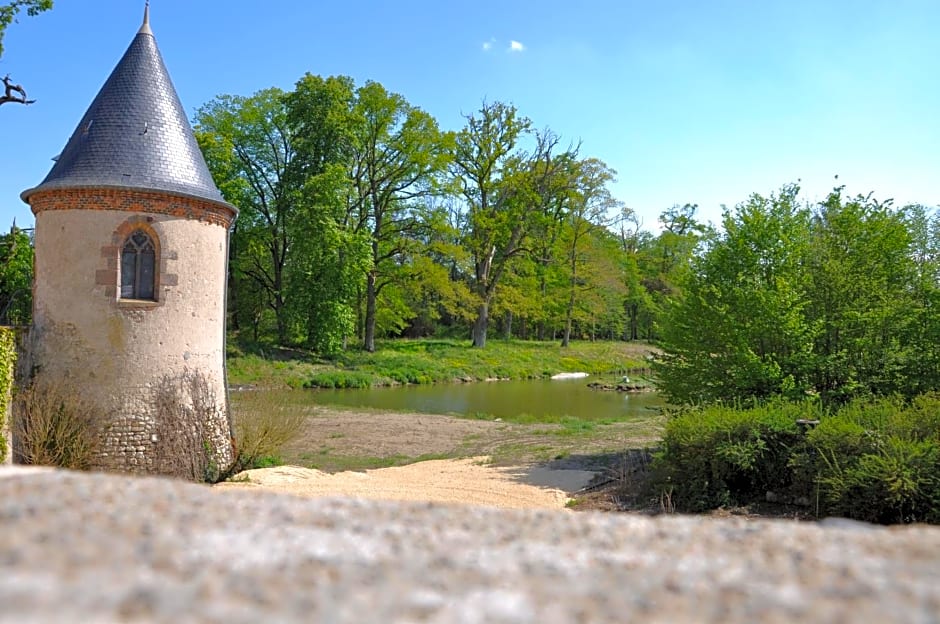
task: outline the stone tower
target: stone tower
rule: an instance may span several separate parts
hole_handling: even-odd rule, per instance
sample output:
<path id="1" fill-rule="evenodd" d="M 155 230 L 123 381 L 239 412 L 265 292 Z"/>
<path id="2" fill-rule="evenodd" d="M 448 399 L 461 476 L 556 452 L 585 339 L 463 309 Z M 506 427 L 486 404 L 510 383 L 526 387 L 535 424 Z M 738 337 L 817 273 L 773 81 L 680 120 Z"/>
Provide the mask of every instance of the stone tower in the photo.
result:
<path id="1" fill-rule="evenodd" d="M 184 438 L 195 432 L 205 440 L 197 444 L 218 468 L 232 463 L 231 427 L 227 407 L 224 366 L 226 279 L 229 229 L 237 210 L 224 201 L 208 170 L 150 29 L 148 6 L 140 30 L 90 106 L 47 177 L 37 186 L 21 193 L 35 215 L 35 270 L 33 324 L 30 335 L 31 361 L 35 382 L 61 384 L 93 403 L 108 421 L 100 464 L 106 468 L 136 472 L 164 471 L 157 465 L 162 435 L 167 444 L 159 404 L 166 404 L 167 392 L 179 395 L 178 408 L 191 421 L 174 435 Z"/>

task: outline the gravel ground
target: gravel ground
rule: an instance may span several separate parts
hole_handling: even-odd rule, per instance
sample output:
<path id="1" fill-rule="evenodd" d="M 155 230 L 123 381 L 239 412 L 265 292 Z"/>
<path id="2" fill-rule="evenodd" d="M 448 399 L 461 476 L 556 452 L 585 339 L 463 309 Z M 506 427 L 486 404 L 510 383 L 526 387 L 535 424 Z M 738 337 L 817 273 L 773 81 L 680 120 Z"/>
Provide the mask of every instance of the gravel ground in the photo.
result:
<path id="1" fill-rule="evenodd" d="M 847 521 L 829 521 L 818 524 L 691 517 L 647 517 L 339 498 L 305 499 L 266 492 L 224 491 L 169 480 L 51 471 L 0 471 L 0 591 L 0 622 L 543 622 L 861 622 L 940 622 L 940 529 L 933 527 L 878 528 Z"/>
<path id="2" fill-rule="evenodd" d="M 508 508 L 563 509 L 568 499 L 568 494 L 586 485 L 595 473 L 581 470 L 550 470 L 545 468 L 507 467 L 494 467 L 488 464 L 486 457 L 455 460 L 431 460 L 403 466 L 358 472 L 349 471 L 332 474 L 296 466 L 285 466 L 244 471 L 228 482 L 213 486 L 219 490 L 243 489 L 271 491 L 309 497 L 336 496 L 390 500 L 402 500 L 483 505 Z"/>

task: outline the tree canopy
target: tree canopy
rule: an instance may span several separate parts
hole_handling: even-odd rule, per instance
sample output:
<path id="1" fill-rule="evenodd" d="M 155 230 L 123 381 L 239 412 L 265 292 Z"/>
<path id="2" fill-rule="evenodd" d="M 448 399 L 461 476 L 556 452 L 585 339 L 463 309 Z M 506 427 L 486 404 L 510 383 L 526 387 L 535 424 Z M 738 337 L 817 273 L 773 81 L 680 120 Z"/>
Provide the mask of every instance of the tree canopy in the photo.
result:
<path id="1" fill-rule="evenodd" d="M 512 335 L 512 315 L 524 322 L 516 333 L 526 336 L 532 327 L 569 337 L 590 325 L 593 336 L 603 318 L 607 335 L 621 335 L 621 301 L 598 295 L 601 281 L 622 288 L 620 249 L 605 226 L 609 211 L 619 209 L 608 188 L 614 173 L 598 159 L 579 160 L 576 147 L 560 148 L 560 138 L 547 129 L 538 131 L 507 102 L 484 103 L 457 133 L 442 131 L 433 117 L 375 81 L 357 86 L 351 78 L 306 75 L 288 92 L 270 88 L 249 96 L 220 95 L 199 109 L 195 118 L 196 136 L 223 195 L 241 210 L 232 235 L 230 271 L 230 328 L 249 332 L 253 340 L 272 338 L 280 345 L 305 345 L 325 353 L 345 348 L 353 337 L 365 349 L 374 350 L 376 336 L 469 332 L 474 346 L 485 346 L 492 305 L 504 316 L 504 334 Z"/>
<path id="2" fill-rule="evenodd" d="M 657 367 L 663 391 L 676 402 L 750 401 L 779 395 L 791 398 L 819 397 L 826 404 L 840 404 L 857 397 L 898 394 L 910 396 L 938 386 L 936 305 L 940 272 L 937 216 L 919 205 L 899 209 L 866 195 L 846 199 L 840 186 L 814 207 L 798 200 L 799 187 L 790 184 L 768 198 L 756 194 L 724 215 L 721 231 L 706 238 L 682 283 L 682 296 L 672 301 L 663 321 L 665 357 Z"/>

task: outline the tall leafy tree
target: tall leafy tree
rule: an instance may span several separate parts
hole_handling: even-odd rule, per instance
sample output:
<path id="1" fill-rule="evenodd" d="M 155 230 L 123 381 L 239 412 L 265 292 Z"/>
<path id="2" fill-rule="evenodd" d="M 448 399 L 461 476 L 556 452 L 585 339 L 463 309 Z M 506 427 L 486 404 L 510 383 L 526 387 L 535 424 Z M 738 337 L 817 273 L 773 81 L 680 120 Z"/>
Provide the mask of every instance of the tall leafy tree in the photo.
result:
<path id="1" fill-rule="evenodd" d="M 534 290 L 519 297 L 520 301 L 530 300 L 530 319 L 536 324 L 536 335 L 539 340 L 545 339 L 551 326 L 553 339 L 555 325 L 563 316 L 565 308 L 565 285 L 568 281 L 565 268 L 565 256 L 561 239 L 567 223 L 569 206 L 576 191 L 576 173 L 573 162 L 559 162 L 558 171 L 542 201 L 541 209 L 533 214 L 530 226 L 527 259 L 532 265 L 531 271 L 535 279 Z"/>
<path id="2" fill-rule="evenodd" d="M 907 315 L 897 331 L 902 337 L 904 346 L 900 358 L 904 382 L 903 395 L 915 395 L 940 388 L 940 296 L 940 213 L 919 205 L 905 206 L 904 213 L 912 239 L 911 252 L 910 301 Z"/>
<path id="3" fill-rule="evenodd" d="M 818 395 L 825 404 L 840 404 L 855 397 L 899 393 L 909 395 L 937 388 L 934 309 L 937 271 L 934 225 L 924 211 L 898 210 L 867 195 L 846 199 L 839 187 L 812 210 L 797 203 L 797 188 L 791 185 L 768 199 L 756 195 L 724 216 L 724 231 L 712 237 L 703 253 L 695 257 L 679 302 L 670 311 L 664 337 L 665 358 L 659 367 L 663 388 L 674 401 L 702 401 L 756 399 L 774 395 L 795 396 Z"/>
<path id="4" fill-rule="evenodd" d="M 466 126 L 457 134 L 451 169 L 454 180 L 466 205 L 466 211 L 463 216 L 464 244 L 472 257 L 472 290 L 477 298 L 477 311 L 472 333 L 472 342 L 475 347 L 485 346 L 490 304 L 497 284 L 510 257 L 516 253 L 524 233 L 525 224 L 515 213 L 512 197 L 507 188 L 515 166 L 514 153 L 520 140 L 531 132 L 531 121 L 519 116 L 514 106 L 500 102 L 485 103 L 477 112 L 466 116 Z"/>
<path id="5" fill-rule="evenodd" d="M 352 112 L 354 137 L 350 172 L 352 191 L 350 198 L 355 229 L 369 233 L 371 250 L 371 263 L 366 278 L 364 333 L 363 346 L 368 351 L 374 351 L 377 315 L 377 298 L 387 286 L 406 283 L 415 273 L 412 266 L 403 260 L 419 246 L 419 229 L 423 227 L 423 201 L 431 195 L 440 192 L 439 178 L 445 169 L 450 157 L 449 134 L 441 133 L 433 117 L 408 103 L 401 95 L 389 92 L 377 82 L 368 82 L 357 90 Z"/>
<path id="6" fill-rule="evenodd" d="M 808 297 L 810 304 L 807 310 L 808 319 L 820 328 L 815 339 L 813 369 L 816 390 L 828 401 L 841 402 L 860 395 L 888 393 L 901 390 L 901 326 L 910 309 L 911 238 L 903 212 L 893 208 L 889 202 L 878 202 L 869 195 L 847 199 L 842 196 L 842 188 L 836 188 L 816 209 L 813 221 L 812 249 L 807 264 L 809 275 Z"/>
<path id="7" fill-rule="evenodd" d="M 633 256 L 642 287 L 645 292 L 632 291 L 630 296 L 633 306 L 634 319 L 638 324 L 642 316 L 645 339 L 654 340 L 660 337 L 658 332 L 665 309 L 681 296 L 681 284 L 686 276 L 692 255 L 700 241 L 713 233 L 694 218 L 698 205 L 688 203 L 681 206 L 675 205 L 664 211 L 659 218 L 662 229 L 658 236 L 639 231 L 638 225 L 630 237 L 631 241 L 624 240 Z"/>
<path id="8" fill-rule="evenodd" d="M 805 369 L 813 348 L 812 326 L 805 319 L 805 263 L 809 248 L 810 214 L 797 203 L 798 186 L 788 186 L 769 198 L 754 194 L 748 201 L 723 214 L 723 232 L 711 235 L 704 253 L 694 257 L 679 298 L 670 305 L 663 329 L 664 358 L 657 368 L 663 391 L 674 402 L 693 402 L 757 398 L 786 393 L 798 394 L 812 385 Z"/>
<path id="9" fill-rule="evenodd" d="M 575 307 L 581 296 L 594 289 L 596 284 L 583 276 L 583 267 L 592 255 L 599 260 L 606 256 L 598 252 L 597 239 L 591 236 L 608 224 L 609 217 L 618 206 L 607 186 L 615 180 L 615 172 L 599 159 L 586 159 L 572 164 L 573 184 L 567 198 L 566 224 L 562 238 L 568 276 L 568 291 L 562 347 L 569 346 Z M 594 276 L 602 274 L 595 271 Z"/>
<path id="10" fill-rule="evenodd" d="M 195 117 L 196 135 L 210 169 L 224 196 L 240 210 L 232 243 L 233 298 L 238 303 L 245 289 L 255 292 L 244 299 L 265 304 L 273 312 L 278 342 L 288 342 L 288 303 L 290 297 L 286 282 L 288 262 L 296 234 L 298 183 L 291 175 L 292 163 L 296 153 L 295 135 L 288 121 L 284 93 L 277 88 L 260 91 L 249 97 L 221 95 L 200 108 Z M 246 322 L 257 322 L 258 307 L 254 305 L 254 318 Z M 235 315 L 241 312 L 236 305 Z"/>
<path id="11" fill-rule="evenodd" d="M 644 262 L 653 235 L 649 232 L 642 230 L 639 218 L 633 210 L 622 206 L 614 227 L 623 257 L 622 276 L 626 293 L 623 304 L 626 315 L 623 340 L 639 340 L 642 332 L 646 338 L 650 338 L 654 318 L 652 313 L 653 301 L 644 284 L 644 275 L 642 269 L 649 262 Z"/>
<path id="12" fill-rule="evenodd" d="M 358 145 L 354 81 L 346 76 L 320 77 L 308 73 L 300 79 L 286 99 L 290 126 L 297 138 L 297 154 L 291 170 L 292 177 L 301 189 L 296 263 L 292 264 L 291 283 L 296 294 L 292 309 L 307 343 L 318 351 L 329 353 L 345 348 L 349 337 L 355 333 L 356 299 L 371 265 L 368 229 L 364 228 L 357 209 L 358 189 L 349 174 L 355 161 Z"/>
<path id="13" fill-rule="evenodd" d="M 472 330 L 472 342 L 475 347 L 485 346 L 490 315 L 490 307 L 498 285 L 512 260 L 526 250 L 523 244 L 532 226 L 533 216 L 544 210 L 547 198 L 553 193 L 551 183 L 561 163 L 574 157 L 573 153 L 561 158 L 557 158 L 558 137 L 548 131 L 534 133 L 531 152 L 518 149 L 520 141 L 531 133 L 531 123 L 527 118 L 519 117 L 513 105 L 496 102 L 483 104 L 479 111 L 466 117 L 466 124 L 456 137 L 451 173 L 466 207 L 462 220 L 464 234 L 463 242 L 472 258 L 471 289 L 477 299 L 475 320 Z"/>

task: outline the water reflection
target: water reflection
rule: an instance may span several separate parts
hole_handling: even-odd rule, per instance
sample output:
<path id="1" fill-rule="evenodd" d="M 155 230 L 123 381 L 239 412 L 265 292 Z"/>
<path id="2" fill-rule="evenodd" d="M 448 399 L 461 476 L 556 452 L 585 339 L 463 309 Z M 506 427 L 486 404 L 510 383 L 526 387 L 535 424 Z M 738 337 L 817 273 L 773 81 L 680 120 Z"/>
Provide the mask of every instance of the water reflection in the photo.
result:
<path id="1" fill-rule="evenodd" d="M 596 376 L 583 379 L 510 381 L 443 384 L 343 390 L 315 390 L 314 402 L 321 404 L 443 414 L 482 415 L 504 418 L 525 414 L 536 416 L 568 416 L 592 420 L 622 420 L 637 416 L 648 409 L 662 406 L 663 402 L 656 393 L 628 394 L 612 391 L 593 390 L 586 385 L 591 381 L 597 381 Z"/>

